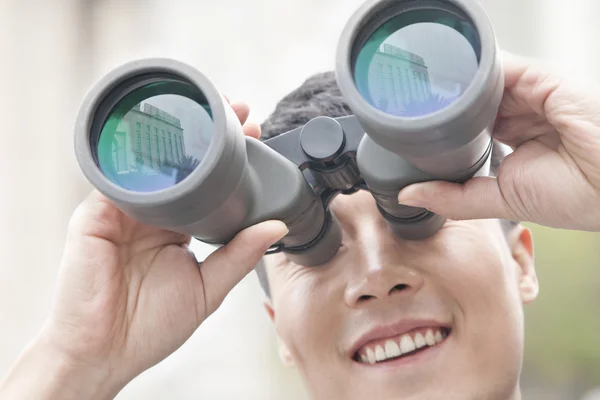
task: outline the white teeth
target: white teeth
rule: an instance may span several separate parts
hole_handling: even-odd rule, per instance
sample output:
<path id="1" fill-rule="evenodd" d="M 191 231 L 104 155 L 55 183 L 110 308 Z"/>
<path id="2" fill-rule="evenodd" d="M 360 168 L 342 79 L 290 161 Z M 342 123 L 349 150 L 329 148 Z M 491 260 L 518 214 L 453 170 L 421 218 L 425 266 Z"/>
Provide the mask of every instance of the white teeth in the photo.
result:
<path id="1" fill-rule="evenodd" d="M 425 339 L 428 346 L 432 346 L 436 344 L 436 341 L 432 330 L 430 329 L 428 329 L 425 336 Z"/>
<path id="2" fill-rule="evenodd" d="M 385 351 L 387 358 L 392 358 L 400 356 L 402 354 L 400 348 L 396 342 L 392 340 L 388 340 L 385 344 Z"/>
<path id="3" fill-rule="evenodd" d="M 419 349 L 426 346 L 427 344 L 427 343 L 424 337 L 421 333 L 417 333 L 415 336 L 415 337 L 414 341 L 417 349 Z"/>
<path id="4" fill-rule="evenodd" d="M 374 352 L 371 348 L 367 347 L 367 355 L 368 361 L 370 364 L 374 364 L 376 361 L 376 356 Z"/>
<path id="5" fill-rule="evenodd" d="M 359 356 L 360 362 L 367 364 L 373 364 L 395 358 L 400 357 L 401 355 L 410 353 L 418 349 L 421 349 L 427 346 L 434 346 L 447 338 L 448 333 L 439 328 L 437 329 L 428 329 L 426 333 L 418 332 L 414 335 L 414 341 L 410 334 L 406 334 L 401 337 L 399 343 L 393 340 L 387 340 L 384 345 L 376 345 L 374 348 L 365 346 L 363 351 Z"/>
<path id="6" fill-rule="evenodd" d="M 404 335 L 403 335 L 400 341 L 400 347 L 403 354 L 411 352 L 415 350 L 416 348 L 415 344 L 413 340 L 410 335 L 406 334 Z"/>

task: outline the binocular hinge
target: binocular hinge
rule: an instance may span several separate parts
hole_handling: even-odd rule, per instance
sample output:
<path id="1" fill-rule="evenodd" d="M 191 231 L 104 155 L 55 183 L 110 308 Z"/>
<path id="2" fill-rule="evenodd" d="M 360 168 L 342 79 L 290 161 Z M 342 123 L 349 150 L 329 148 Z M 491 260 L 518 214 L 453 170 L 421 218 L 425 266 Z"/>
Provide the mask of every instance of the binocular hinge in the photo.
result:
<path id="1" fill-rule="evenodd" d="M 310 170 L 319 184 L 325 187 L 337 190 L 348 190 L 352 188 L 357 184 L 362 181 L 356 162 L 352 159 L 350 159 L 340 167 L 334 170 L 327 171 L 323 171 L 312 169 Z"/>

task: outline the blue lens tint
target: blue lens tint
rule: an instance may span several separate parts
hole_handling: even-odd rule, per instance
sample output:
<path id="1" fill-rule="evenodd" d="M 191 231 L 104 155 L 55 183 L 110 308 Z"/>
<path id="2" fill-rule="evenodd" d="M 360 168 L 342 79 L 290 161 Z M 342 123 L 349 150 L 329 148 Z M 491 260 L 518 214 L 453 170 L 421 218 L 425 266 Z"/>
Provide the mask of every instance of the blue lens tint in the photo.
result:
<path id="1" fill-rule="evenodd" d="M 187 178 L 201 163 L 207 152 L 214 133 L 214 126 L 210 107 L 206 104 L 199 104 L 196 100 L 177 94 L 167 94 L 151 95 L 161 91 L 159 83 L 146 86 L 131 93 L 121 100 L 112 111 L 102 129 L 97 146 L 97 155 L 99 166 L 105 176 L 112 182 L 125 189 L 137 192 L 154 192 L 170 188 Z"/>
<path id="2" fill-rule="evenodd" d="M 478 69 L 481 47 L 477 31 L 471 23 L 462 17 L 440 10 L 414 10 L 394 17 L 385 23 L 372 34 L 357 54 L 354 66 L 354 79 L 359 92 L 367 102 L 377 109 L 391 115 L 403 117 L 421 117 L 443 109 L 460 98 L 471 83 Z"/>

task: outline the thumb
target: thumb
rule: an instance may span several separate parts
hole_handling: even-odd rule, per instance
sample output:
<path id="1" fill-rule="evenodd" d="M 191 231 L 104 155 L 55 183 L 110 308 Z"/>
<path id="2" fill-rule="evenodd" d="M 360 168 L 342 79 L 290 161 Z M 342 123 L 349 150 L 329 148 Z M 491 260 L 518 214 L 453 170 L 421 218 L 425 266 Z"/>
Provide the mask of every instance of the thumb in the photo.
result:
<path id="1" fill-rule="evenodd" d="M 518 218 L 511 210 L 501 191 L 496 178 L 492 177 L 475 177 L 462 184 L 439 181 L 434 181 L 415 184 L 406 187 L 399 193 L 398 202 L 404 205 L 423 208 L 434 213 L 453 220 L 463 220 L 495 218 L 512 220 Z"/>
<path id="2" fill-rule="evenodd" d="M 285 224 L 279 221 L 266 221 L 243 230 L 236 235 L 233 240 L 210 255 L 199 267 L 203 284 L 204 298 L 197 301 L 204 301 L 204 304 L 199 304 L 197 309 L 205 309 L 205 319 L 218 308 L 228 294 L 259 262 L 269 248 L 287 234 L 288 230 Z"/>

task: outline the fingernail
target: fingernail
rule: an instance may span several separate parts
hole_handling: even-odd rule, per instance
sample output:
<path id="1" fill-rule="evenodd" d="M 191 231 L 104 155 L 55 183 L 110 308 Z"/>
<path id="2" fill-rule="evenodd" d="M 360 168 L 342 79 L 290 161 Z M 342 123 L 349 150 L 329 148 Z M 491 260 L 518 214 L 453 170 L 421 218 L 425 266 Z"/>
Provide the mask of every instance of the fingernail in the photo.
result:
<path id="1" fill-rule="evenodd" d="M 417 200 L 408 198 L 409 199 L 399 198 L 398 203 L 398 204 L 407 206 L 416 207 L 420 207 L 421 205 Z"/>
<path id="2" fill-rule="evenodd" d="M 398 203 L 403 205 L 410 206 L 420 206 L 421 202 L 415 197 L 415 191 L 412 187 L 408 187 L 400 191 L 400 192 L 398 196 Z"/>
<path id="3" fill-rule="evenodd" d="M 289 232 L 289 230 L 286 224 L 281 221 L 270 221 L 269 223 L 273 225 L 274 225 L 273 230 L 274 230 L 273 235 L 275 239 L 275 241 L 279 240 L 286 236 Z"/>

